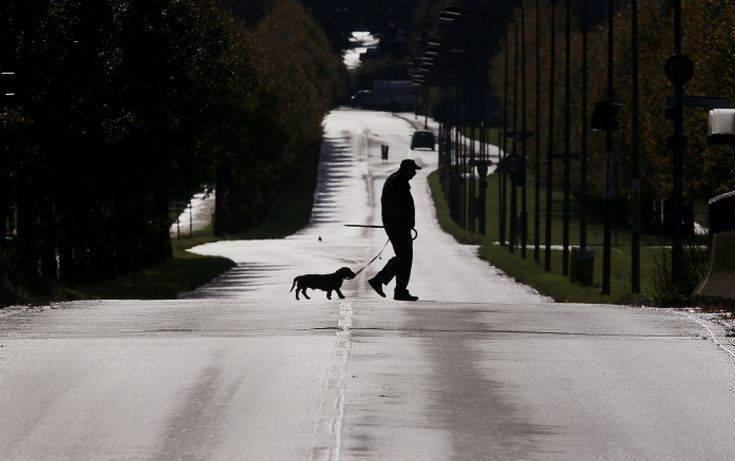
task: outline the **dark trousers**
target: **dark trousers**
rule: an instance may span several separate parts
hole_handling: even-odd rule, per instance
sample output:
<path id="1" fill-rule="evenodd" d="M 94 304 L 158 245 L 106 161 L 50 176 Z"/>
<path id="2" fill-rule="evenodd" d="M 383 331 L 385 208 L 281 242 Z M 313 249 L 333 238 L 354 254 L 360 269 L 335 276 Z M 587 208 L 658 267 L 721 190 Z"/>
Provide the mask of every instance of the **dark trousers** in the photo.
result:
<path id="1" fill-rule="evenodd" d="M 388 236 L 394 249 L 395 256 L 388 261 L 384 267 L 375 277 L 384 284 L 388 284 L 395 276 L 396 280 L 395 292 L 406 292 L 411 273 L 413 254 L 411 230 L 398 231 L 388 232 Z"/>

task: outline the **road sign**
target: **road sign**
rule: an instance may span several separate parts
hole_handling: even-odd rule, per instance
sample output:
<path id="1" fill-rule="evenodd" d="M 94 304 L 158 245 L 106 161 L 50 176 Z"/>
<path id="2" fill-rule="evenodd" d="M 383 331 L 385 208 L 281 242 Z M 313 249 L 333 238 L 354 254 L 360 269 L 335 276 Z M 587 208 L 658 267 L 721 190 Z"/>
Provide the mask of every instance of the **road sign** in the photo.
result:
<path id="1" fill-rule="evenodd" d="M 381 145 L 381 156 L 382 160 L 388 160 L 389 152 L 389 146 L 387 145 Z"/>
<path id="2" fill-rule="evenodd" d="M 678 54 L 670 57 L 665 64 L 665 72 L 668 79 L 673 83 L 682 85 L 688 82 L 692 78 L 694 71 L 694 67 L 693 63 L 689 57 L 685 55 Z"/>
<path id="3" fill-rule="evenodd" d="M 732 104 L 727 99 L 722 97 L 700 96 L 684 96 L 683 102 L 684 107 L 715 109 L 723 109 L 732 108 Z M 667 108 L 674 108 L 676 102 L 674 96 L 667 96 Z"/>
<path id="4" fill-rule="evenodd" d="M 619 116 L 623 109 L 623 105 L 617 102 L 603 101 L 599 101 L 594 105 L 591 121 L 591 129 L 594 131 L 604 131 L 616 128 L 620 125 Z"/>
<path id="5" fill-rule="evenodd" d="M 505 171 L 513 174 L 518 172 L 522 169 L 523 165 L 523 161 L 522 157 L 516 154 L 511 154 L 506 157 L 503 162 L 504 162 Z"/>
<path id="6" fill-rule="evenodd" d="M 12 71 L 2 71 L 0 74 L 0 96 L 11 97 L 16 96 L 17 79 L 16 73 Z"/>

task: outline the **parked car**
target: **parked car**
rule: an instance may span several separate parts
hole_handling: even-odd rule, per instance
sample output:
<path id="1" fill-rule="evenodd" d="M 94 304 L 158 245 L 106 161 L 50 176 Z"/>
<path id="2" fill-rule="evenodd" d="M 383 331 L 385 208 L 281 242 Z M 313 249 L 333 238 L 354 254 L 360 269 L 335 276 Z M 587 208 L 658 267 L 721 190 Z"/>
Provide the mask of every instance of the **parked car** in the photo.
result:
<path id="1" fill-rule="evenodd" d="M 411 141 L 411 149 L 426 148 L 431 150 L 435 150 L 435 145 L 436 141 L 433 132 L 428 130 L 420 130 L 413 133 Z"/>
<path id="2" fill-rule="evenodd" d="M 356 94 L 352 96 L 350 102 L 352 107 L 359 108 L 371 108 L 373 105 L 374 96 L 373 98 L 373 92 L 369 90 L 359 90 Z"/>

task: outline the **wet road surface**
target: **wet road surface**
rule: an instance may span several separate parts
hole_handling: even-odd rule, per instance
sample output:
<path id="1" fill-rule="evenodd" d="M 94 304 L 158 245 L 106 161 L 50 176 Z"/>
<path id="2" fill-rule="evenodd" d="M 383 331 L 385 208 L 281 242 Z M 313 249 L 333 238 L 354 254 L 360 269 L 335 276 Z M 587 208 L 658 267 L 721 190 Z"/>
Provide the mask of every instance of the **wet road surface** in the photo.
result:
<path id="1" fill-rule="evenodd" d="M 551 303 L 528 288 L 513 283 L 441 232 L 436 224 L 424 178 L 435 163 L 435 152 L 408 153 L 410 125 L 389 114 L 343 110 L 330 113 L 313 224 L 288 239 L 256 242 L 226 242 L 198 247 L 197 252 L 228 255 L 239 264 L 232 272 L 178 301 L 93 301 L 0 311 L 0 459 L 420 459 L 732 459 L 735 453 L 730 428 L 735 419 L 735 359 L 708 338 L 709 333 L 684 314 L 654 309 Z M 379 223 L 379 186 L 406 154 L 427 166 L 413 181 L 419 232 L 411 290 L 423 298 L 420 303 L 399 303 L 379 298 L 364 285 L 374 267 L 343 286 L 348 299 L 327 301 L 319 292 L 309 301 L 295 301 L 288 291 L 292 277 L 301 272 L 330 272 L 342 265 L 360 267 L 385 243 L 379 230 L 344 229 L 342 222 Z M 381 142 L 391 146 L 391 162 L 383 164 L 378 155 Z"/>
<path id="2" fill-rule="evenodd" d="M 380 195 L 385 178 L 396 170 L 403 158 L 413 158 L 422 168 L 410 183 L 417 211 L 416 226 L 420 236 L 414 243 L 414 264 L 409 289 L 423 300 L 477 302 L 537 303 L 548 301 L 530 288 L 517 284 L 492 267 L 476 258 L 476 247 L 458 245 L 453 238 L 441 230 L 436 218 L 426 177 L 437 166 L 437 153 L 428 150 L 411 151 L 409 147 L 413 128 L 405 119 L 388 113 L 347 110 L 331 112 L 325 122 L 325 139 L 314 208 L 310 224 L 301 231 L 285 239 L 273 240 L 223 241 L 197 247 L 194 251 L 201 254 L 225 256 L 239 264 L 235 269 L 209 284 L 182 297 L 269 299 L 283 299 L 296 275 L 303 273 L 330 273 L 345 265 L 358 271 L 377 254 L 386 242 L 386 235 L 382 229 L 347 228 L 344 223 L 380 225 Z M 389 244 L 382 260 L 377 260 L 355 280 L 346 282 L 343 291 L 350 299 L 376 296 L 365 282 L 394 254 Z M 382 144 L 389 145 L 389 160 L 384 162 L 379 155 Z M 318 292 L 315 299 L 325 300 L 324 293 Z"/>

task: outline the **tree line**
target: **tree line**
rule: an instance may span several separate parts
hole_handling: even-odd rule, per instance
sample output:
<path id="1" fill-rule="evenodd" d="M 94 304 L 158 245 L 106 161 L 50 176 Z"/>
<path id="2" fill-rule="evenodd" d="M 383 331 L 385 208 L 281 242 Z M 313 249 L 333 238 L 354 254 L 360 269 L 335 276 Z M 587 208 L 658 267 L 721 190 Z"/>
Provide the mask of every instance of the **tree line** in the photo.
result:
<path id="1" fill-rule="evenodd" d="M 2 99 L 0 170 L 0 279 L 7 294 L 11 286 L 35 290 L 49 288 L 59 282 L 72 284 L 125 274 L 171 256 L 170 228 L 172 204 L 206 188 L 216 188 L 215 232 L 236 233 L 263 220 L 272 191 L 317 162 L 323 115 L 331 108 L 340 87 L 339 63 L 321 29 L 296 0 L 152 0 L 141 2 L 130 0 L 9 0 L 0 5 L 1 70 L 16 73 L 4 79 L 4 86 L 13 90 Z"/>
<path id="2" fill-rule="evenodd" d="M 673 95 L 673 87 L 664 74 L 664 64 L 673 53 L 673 9 L 669 0 L 640 1 L 638 20 L 639 34 L 639 61 L 641 192 L 645 204 L 641 210 L 642 217 L 650 223 L 653 206 L 648 206 L 653 200 L 669 198 L 672 186 L 672 155 L 666 140 L 672 133 L 671 121 L 666 119 L 667 97 Z M 695 63 L 694 78 L 684 87 L 687 94 L 720 97 L 735 103 L 735 65 L 732 33 L 735 22 L 735 4 L 728 0 L 696 0 L 683 3 L 683 50 Z M 548 146 L 549 90 L 551 78 L 555 81 L 555 152 L 563 152 L 564 143 L 565 19 L 566 1 L 558 1 L 556 8 L 556 54 L 555 73 L 551 75 L 551 2 L 543 1 L 537 18 L 535 0 L 525 0 L 526 113 L 528 126 L 533 127 L 536 115 L 535 97 L 536 53 L 536 23 L 540 25 L 541 117 L 540 132 L 534 134 L 540 138 L 543 170 Z M 582 140 L 582 29 L 588 29 L 589 50 L 588 113 L 591 118 L 594 102 L 606 100 L 607 23 L 596 9 L 586 22 L 582 20 L 579 1 L 572 2 L 570 58 L 571 68 L 571 153 L 580 153 Z M 684 162 L 685 200 L 700 203 L 733 187 L 733 161 L 731 148 L 707 145 L 707 111 L 700 108 L 685 108 L 685 130 L 689 140 Z M 619 129 L 615 131 L 615 183 L 617 199 L 623 203 L 629 199 L 632 163 L 631 56 L 631 13 L 629 1 L 616 2 L 614 22 L 614 100 L 622 104 Z M 589 132 L 589 186 L 593 201 L 602 197 L 605 185 L 605 135 Z M 502 41 L 489 67 L 490 82 L 497 96 L 503 100 L 505 53 L 510 50 L 510 75 L 513 76 L 513 58 L 516 45 L 512 32 Z M 513 117 L 512 81 L 508 99 L 502 103 L 508 108 L 509 120 Z M 579 168 L 572 168 L 572 184 L 579 184 Z M 513 13 L 516 23 L 521 25 L 522 11 L 517 7 Z M 555 181 L 561 181 L 562 168 L 555 168 Z"/>

